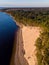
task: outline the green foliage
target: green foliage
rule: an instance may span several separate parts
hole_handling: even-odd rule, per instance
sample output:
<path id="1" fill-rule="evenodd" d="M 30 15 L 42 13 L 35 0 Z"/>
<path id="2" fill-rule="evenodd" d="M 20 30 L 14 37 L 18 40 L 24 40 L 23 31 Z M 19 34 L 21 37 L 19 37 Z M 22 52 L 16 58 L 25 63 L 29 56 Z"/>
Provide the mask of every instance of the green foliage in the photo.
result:
<path id="1" fill-rule="evenodd" d="M 41 33 L 40 38 L 39 37 L 36 41 L 37 52 L 38 50 L 37 55 L 38 65 L 49 65 L 49 32 L 45 31 Z"/>
<path id="2" fill-rule="evenodd" d="M 37 51 L 36 55 L 38 63 L 38 65 L 42 65 L 42 61 L 43 57 L 41 53 L 41 51 Z"/>
<path id="3" fill-rule="evenodd" d="M 45 28 L 44 29 L 48 30 L 49 26 L 49 11 L 44 11 L 32 10 L 28 11 L 24 10 L 17 10 L 8 12 L 9 13 L 14 17 L 16 21 L 21 23 L 33 26 L 33 25 L 37 26 L 41 26 Z"/>
<path id="4" fill-rule="evenodd" d="M 7 12 L 9 13 L 14 17 L 17 22 L 22 23 L 25 25 L 35 26 L 39 26 L 43 28 L 43 31 L 40 36 L 36 41 L 35 47 L 36 45 L 37 51 L 36 55 L 37 57 L 38 65 L 49 65 L 49 11 L 45 10 L 44 12 L 44 10 L 40 11 L 35 9 L 33 10 L 28 11 L 24 10 L 18 10 Z"/>
<path id="5" fill-rule="evenodd" d="M 42 41 L 39 37 L 36 41 L 36 44 L 35 44 L 38 49 L 41 49 L 42 47 Z"/>

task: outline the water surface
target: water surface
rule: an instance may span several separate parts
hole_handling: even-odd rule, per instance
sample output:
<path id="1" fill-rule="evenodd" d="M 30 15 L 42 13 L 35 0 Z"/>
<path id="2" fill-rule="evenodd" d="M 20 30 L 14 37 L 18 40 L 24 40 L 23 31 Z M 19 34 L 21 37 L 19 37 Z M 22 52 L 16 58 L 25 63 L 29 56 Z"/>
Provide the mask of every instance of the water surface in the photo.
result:
<path id="1" fill-rule="evenodd" d="M 1 12 L 0 13 L 0 65 L 9 65 L 10 60 L 12 52 L 13 45 L 15 32 L 17 31 L 18 27 L 12 18 L 12 16 L 11 18 L 8 14 Z"/>

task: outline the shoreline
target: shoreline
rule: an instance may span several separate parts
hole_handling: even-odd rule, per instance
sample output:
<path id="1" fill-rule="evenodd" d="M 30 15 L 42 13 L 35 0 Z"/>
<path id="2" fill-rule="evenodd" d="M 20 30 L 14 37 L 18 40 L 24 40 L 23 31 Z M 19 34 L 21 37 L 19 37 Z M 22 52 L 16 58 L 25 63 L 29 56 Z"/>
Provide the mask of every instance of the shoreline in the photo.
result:
<path id="1" fill-rule="evenodd" d="M 24 55 L 21 57 L 20 54 L 23 54 L 20 52 L 19 53 L 18 56 L 19 56 L 19 59 L 20 61 L 19 62 L 21 63 L 21 65 L 26 65 L 26 64 L 24 64 L 24 58 L 26 57 Z M 25 25 L 23 25 L 21 26 L 21 24 L 18 23 L 18 22 L 17 23 L 13 16 L 12 17 L 16 24 L 17 25 L 19 26 L 19 28 L 21 28 L 19 29 L 20 32 L 20 29 L 23 31 L 24 30 L 23 27 L 25 27 Z M 37 26 L 26 26 L 27 28 L 32 30 L 32 28 L 34 28 L 34 30 L 37 28 Z M 23 60 L 21 61 L 21 58 L 23 59 Z M 20 51 L 23 51 L 19 49 Z M 38 27 L 40 29 L 40 27 Z M 25 41 L 23 40 L 23 42 Z M 17 65 L 17 63 L 15 65 Z M 27 65 L 29 65 L 28 63 Z M 22 34 L 23 37 L 23 34 Z M 30 57 L 27 57 L 30 58 Z M 16 54 L 15 55 L 16 56 Z M 10 15 L 11 16 L 11 15 Z M 23 30 L 22 29 L 23 29 Z M 22 32 L 23 33 L 23 32 Z M 29 33 L 29 32 L 28 32 Z M 20 43 L 20 42 L 19 42 Z M 24 43 L 23 43 L 24 44 Z M 21 47 L 20 48 L 21 48 Z M 23 57 L 23 58 L 22 57 Z M 16 62 L 16 61 L 15 61 Z M 22 62 L 23 61 L 23 62 Z M 28 62 L 28 61 L 27 61 Z M 23 64 L 22 63 L 23 63 Z M 19 65 L 19 64 L 18 64 Z M 32 64 L 31 64 L 32 65 Z M 34 64 L 35 65 L 35 64 Z"/>

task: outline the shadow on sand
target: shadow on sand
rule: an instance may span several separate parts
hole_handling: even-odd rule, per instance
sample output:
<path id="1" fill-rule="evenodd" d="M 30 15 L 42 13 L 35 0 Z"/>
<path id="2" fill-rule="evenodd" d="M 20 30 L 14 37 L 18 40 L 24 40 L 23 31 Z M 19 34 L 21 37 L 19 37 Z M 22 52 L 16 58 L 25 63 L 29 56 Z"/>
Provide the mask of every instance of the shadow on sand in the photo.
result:
<path id="1" fill-rule="evenodd" d="M 10 65 L 29 65 L 27 60 L 25 59 L 24 55 L 25 53 L 23 41 L 22 30 L 19 28 L 17 32 L 16 32 L 14 44 L 13 51 L 11 59 Z M 19 40 L 18 41 L 18 39 L 19 39 Z"/>

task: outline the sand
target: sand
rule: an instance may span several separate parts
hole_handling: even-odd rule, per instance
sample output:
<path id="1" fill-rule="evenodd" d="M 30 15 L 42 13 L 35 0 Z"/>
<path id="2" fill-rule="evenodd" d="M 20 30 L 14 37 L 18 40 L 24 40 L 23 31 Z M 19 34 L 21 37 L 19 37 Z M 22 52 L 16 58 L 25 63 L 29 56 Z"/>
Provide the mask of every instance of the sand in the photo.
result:
<path id="1" fill-rule="evenodd" d="M 37 60 L 36 55 L 35 55 L 37 50 L 36 49 L 35 42 L 38 37 L 39 37 L 41 29 L 40 31 L 40 27 L 36 27 L 26 26 L 22 25 L 24 26 L 20 28 L 19 29 L 16 34 L 15 38 L 15 42 L 14 46 L 15 52 L 13 49 L 14 52 L 12 53 L 14 53 L 12 57 L 13 58 L 11 62 L 12 62 L 11 65 L 37 65 Z"/>
<path id="2" fill-rule="evenodd" d="M 39 37 L 40 33 L 40 28 L 39 27 L 35 27 L 23 26 L 22 30 L 23 42 L 24 47 L 25 51 L 25 55 L 24 56 L 27 61 L 29 65 L 37 65 L 37 59 L 35 53 L 36 55 L 36 49 L 35 42 L 38 37 Z"/>

